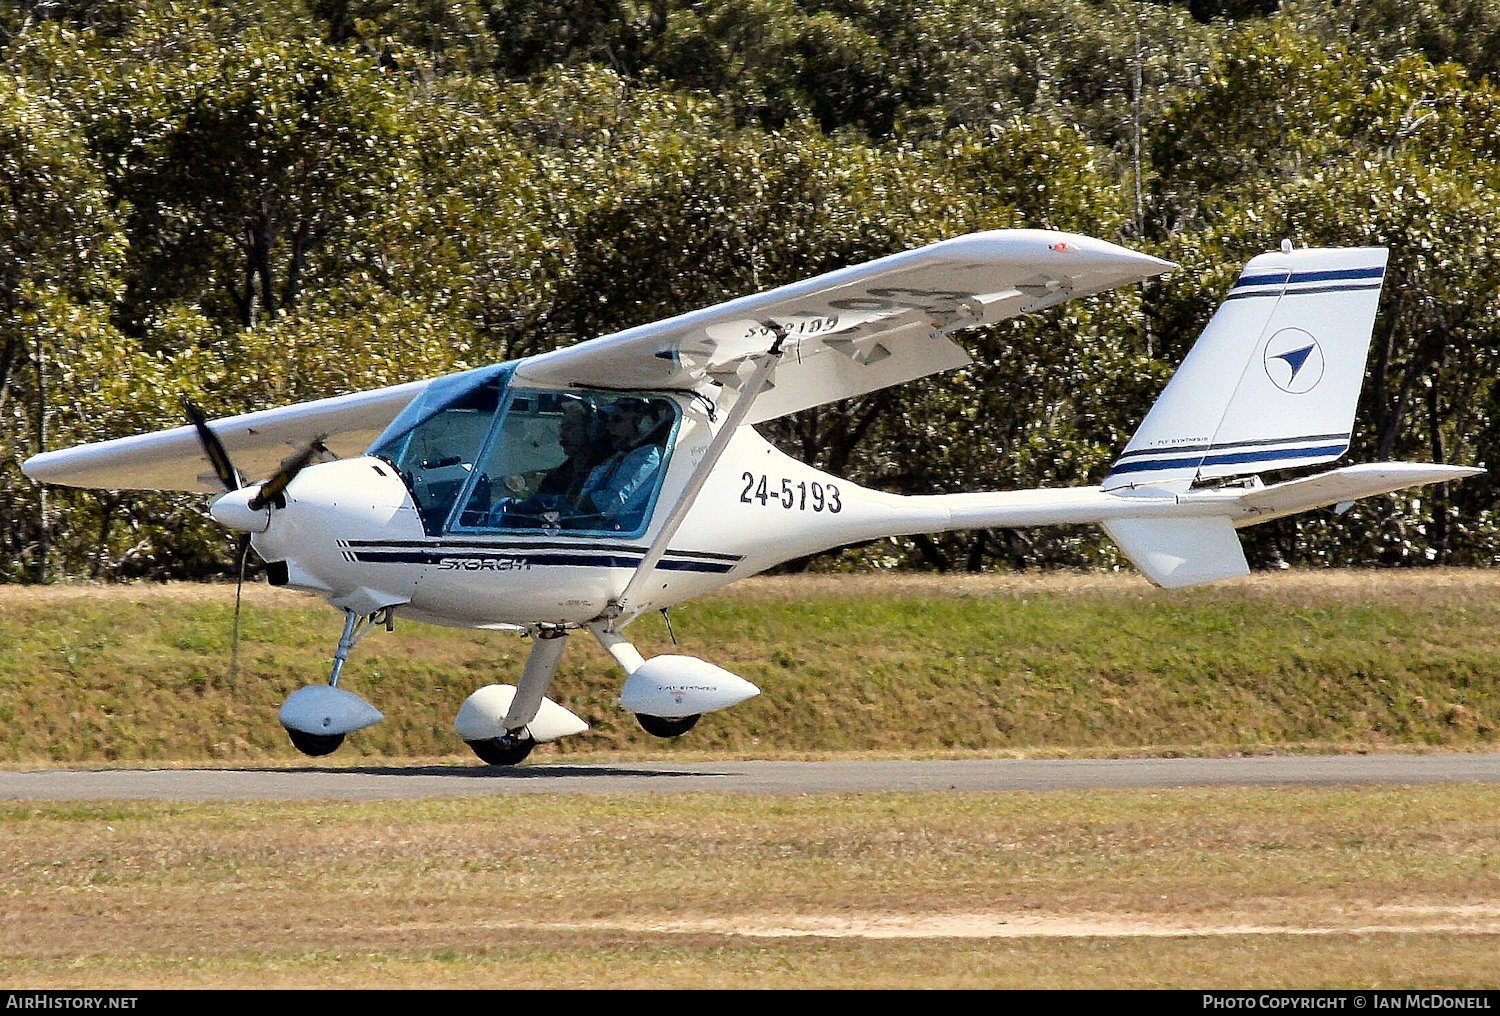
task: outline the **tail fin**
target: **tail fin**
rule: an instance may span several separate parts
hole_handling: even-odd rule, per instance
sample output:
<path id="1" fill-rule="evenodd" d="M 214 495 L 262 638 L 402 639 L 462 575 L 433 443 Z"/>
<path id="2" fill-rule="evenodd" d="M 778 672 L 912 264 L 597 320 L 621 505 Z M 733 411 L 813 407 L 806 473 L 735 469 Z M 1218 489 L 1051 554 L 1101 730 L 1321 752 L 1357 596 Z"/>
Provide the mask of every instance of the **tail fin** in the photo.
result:
<path id="1" fill-rule="evenodd" d="M 1385 248 L 1285 249 L 1252 258 L 1102 483 L 1103 490 L 1143 485 L 1184 492 L 1198 480 L 1333 461 L 1347 452 L 1387 257 Z"/>

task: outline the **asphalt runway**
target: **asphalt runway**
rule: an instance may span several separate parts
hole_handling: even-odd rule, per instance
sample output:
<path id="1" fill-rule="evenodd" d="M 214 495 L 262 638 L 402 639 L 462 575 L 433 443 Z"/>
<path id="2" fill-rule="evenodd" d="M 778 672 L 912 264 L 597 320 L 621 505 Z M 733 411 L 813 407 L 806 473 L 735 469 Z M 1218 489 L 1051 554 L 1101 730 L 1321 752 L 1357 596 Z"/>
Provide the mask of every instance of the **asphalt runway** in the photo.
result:
<path id="1" fill-rule="evenodd" d="M 1059 760 L 799 761 L 576 763 L 533 764 L 510 768 L 476 765 L 197 769 L 89 769 L 0 772 L 0 801 L 135 800 L 186 802 L 275 800 L 284 801 L 355 801 L 533 794 L 664 794 L 706 792 L 761 794 L 869 793 L 893 791 L 986 792 L 1195 787 L 1392 786 L 1446 783 L 1500 783 L 1500 754 L 1361 755 Z"/>

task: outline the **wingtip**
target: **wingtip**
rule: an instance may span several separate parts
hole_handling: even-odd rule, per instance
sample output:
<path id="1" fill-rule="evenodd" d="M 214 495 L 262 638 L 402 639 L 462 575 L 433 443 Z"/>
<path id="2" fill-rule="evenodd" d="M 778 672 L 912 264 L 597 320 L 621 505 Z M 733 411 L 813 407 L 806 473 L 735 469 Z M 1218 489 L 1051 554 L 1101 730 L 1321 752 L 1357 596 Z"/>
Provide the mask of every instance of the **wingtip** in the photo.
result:
<path id="1" fill-rule="evenodd" d="M 1393 473 L 1412 477 L 1412 483 L 1426 484 L 1446 482 L 1465 479 L 1488 472 L 1485 467 L 1455 465 L 1446 463 L 1389 461 L 1358 464 L 1344 468 L 1350 472 Z"/>
<path id="2" fill-rule="evenodd" d="M 1142 270 L 1142 278 L 1160 275 L 1181 268 L 1180 264 L 1144 252 L 1131 250 L 1130 253 L 1133 257 L 1133 262 Z"/>
<path id="3" fill-rule="evenodd" d="M 53 482 L 52 478 L 49 474 L 53 472 L 51 467 L 56 460 L 55 454 L 50 452 L 43 452 L 28 458 L 21 463 L 20 468 L 23 475 L 36 482 L 42 483 Z"/>

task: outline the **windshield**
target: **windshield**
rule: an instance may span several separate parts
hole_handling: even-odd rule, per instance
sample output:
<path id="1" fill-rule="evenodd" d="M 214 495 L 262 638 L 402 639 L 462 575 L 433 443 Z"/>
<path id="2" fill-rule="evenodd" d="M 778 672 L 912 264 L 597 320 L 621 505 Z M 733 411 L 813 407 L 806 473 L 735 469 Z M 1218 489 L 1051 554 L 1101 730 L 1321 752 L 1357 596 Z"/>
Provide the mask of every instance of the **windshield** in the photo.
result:
<path id="1" fill-rule="evenodd" d="M 508 389 L 512 367 L 503 365 L 457 375 L 434 382 L 383 433 L 368 452 L 393 464 L 409 487 L 427 533 L 435 536 L 447 531 L 605 532 L 634 536 L 644 531 L 661 484 L 679 414 L 677 403 L 664 396 L 603 392 Z"/>
<path id="2" fill-rule="evenodd" d="M 431 534 L 440 533 L 467 482 L 501 403 L 511 367 L 504 365 L 469 371 L 435 381 L 393 421 L 368 452 L 391 463 L 406 481 L 426 529 Z"/>

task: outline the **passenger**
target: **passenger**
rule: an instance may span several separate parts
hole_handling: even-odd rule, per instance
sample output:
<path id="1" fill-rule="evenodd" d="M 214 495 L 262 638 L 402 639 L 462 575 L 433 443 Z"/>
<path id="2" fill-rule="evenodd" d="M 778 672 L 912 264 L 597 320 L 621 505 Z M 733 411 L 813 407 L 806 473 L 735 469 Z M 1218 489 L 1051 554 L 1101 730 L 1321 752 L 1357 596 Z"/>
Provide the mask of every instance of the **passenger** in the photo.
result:
<path id="1" fill-rule="evenodd" d="M 606 413 L 606 432 L 614 448 L 613 454 L 594 468 L 582 487 L 576 502 L 581 514 L 576 524 L 578 528 L 604 528 L 624 531 L 638 528 L 647 503 L 654 492 L 656 477 L 664 456 L 664 437 L 671 418 L 664 405 L 634 396 L 619 399 Z"/>

